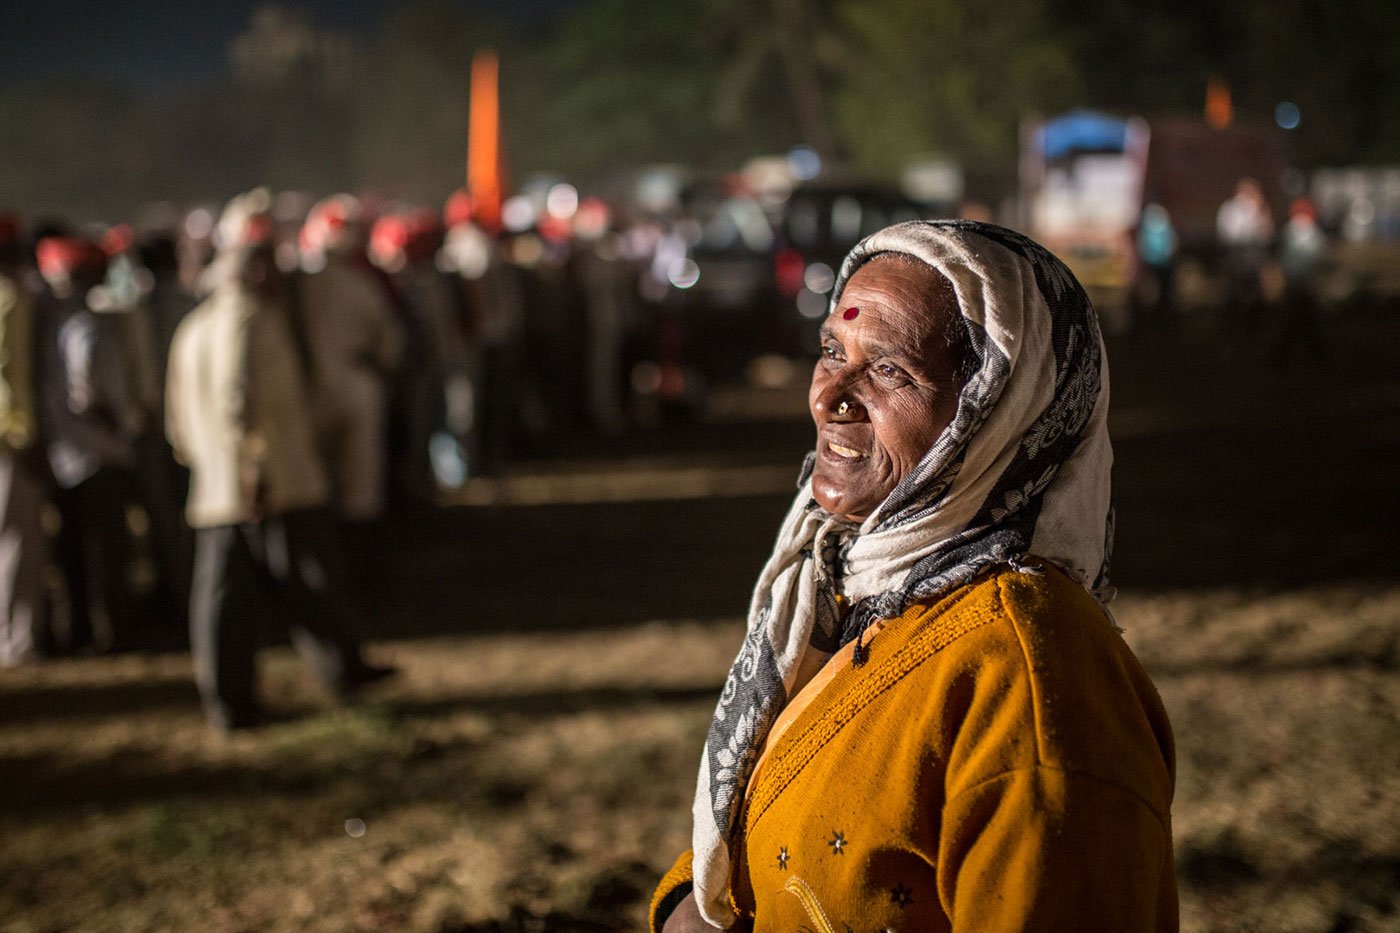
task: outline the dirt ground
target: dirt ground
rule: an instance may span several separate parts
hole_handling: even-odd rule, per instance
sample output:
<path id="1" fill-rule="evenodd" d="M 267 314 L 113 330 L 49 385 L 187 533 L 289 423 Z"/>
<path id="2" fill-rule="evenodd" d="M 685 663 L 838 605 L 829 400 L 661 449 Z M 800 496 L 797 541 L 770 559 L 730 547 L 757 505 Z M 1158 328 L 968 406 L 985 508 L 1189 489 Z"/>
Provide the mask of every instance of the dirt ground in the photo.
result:
<path id="1" fill-rule="evenodd" d="M 692 773 L 714 698 L 742 630 L 735 620 L 653 623 L 605 633 L 500 635 L 412 640 L 376 646 L 377 655 L 402 665 L 405 676 L 358 707 L 335 708 L 313 689 L 291 651 L 277 648 L 264 658 L 265 687 L 280 722 L 256 733 L 221 740 L 205 730 L 181 655 L 78 660 L 3 674 L 0 773 L 0 930 L 618 930 L 638 928 L 649 887 L 687 841 Z M 1400 586 L 1349 585 L 1267 594 L 1222 590 L 1121 595 L 1116 616 L 1157 681 L 1180 743 L 1174 819 L 1184 930 L 1286 931 L 1398 930 L 1400 918 Z"/>
<path id="2" fill-rule="evenodd" d="M 652 884 L 687 841 L 690 794 L 704 728 L 742 631 L 737 617 L 786 502 L 777 495 L 674 502 L 447 510 L 387 536 L 389 599 L 371 650 L 403 673 L 356 706 L 336 707 L 285 647 L 264 654 L 263 691 L 276 722 L 224 740 L 206 731 L 182 651 L 68 660 L 0 673 L 0 930 L 602 931 L 638 928 Z M 1400 931 L 1400 491 L 1400 368 L 1393 364 L 1400 322 L 1339 336 L 1324 365 L 1278 373 L 1263 360 L 1115 345 L 1119 622 L 1156 681 L 1174 723 L 1179 761 L 1174 822 L 1185 931 Z M 742 449 L 751 462 L 796 462 L 805 428 L 728 426 L 692 446 Z"/>

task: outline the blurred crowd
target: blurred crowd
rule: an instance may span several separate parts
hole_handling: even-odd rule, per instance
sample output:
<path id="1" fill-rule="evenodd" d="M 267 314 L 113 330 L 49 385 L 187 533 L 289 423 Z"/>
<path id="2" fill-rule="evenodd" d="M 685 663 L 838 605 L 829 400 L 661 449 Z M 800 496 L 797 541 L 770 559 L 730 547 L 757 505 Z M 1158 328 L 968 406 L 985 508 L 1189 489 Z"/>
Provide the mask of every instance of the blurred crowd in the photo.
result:
<path id="1" fill-rule="evenodd" d="M 301 193 L 254 189 L 220 206 L 159 215 L 159 222 L 83 229 L 0 218 L 0 666 L 51 656 L 174 644 L 188 630 L 210 719 L 224 728 L 257 722 L 252 673 L 263 615 L 284 615 L 296 645 L 333 691 L 351 691 L 388 673 L 359 654 L 360 617 L 377 605 L 376 547 L 385 510 L 440 504 L 469 480 L 578 436 L 611 436 L 695 399 L 695 385 L 766 353 L 800 357 L 803 335 L 820 323 L 841 257 L 862 234 L 928 210 L 887 190 L 846 186 L 800 188 L 771 205 L 732 184 L 676 202 L 671 212 L 613 206 L 557 181 L 489 208 L 457 190 L 440 210 L 338 194 L 313 203 Z M 1324 353 L 1316 285 L 1330 251 L 1312 203 L 1300 197 L 1278 224 L 1258 183 L 1245 178 L 1218 211 L 1214 242 L 1223 332 L 1272 352 L 1281 363 Z M 1148 203 L 1132 232 L 1135 261 L 1127 326 L 1150 332 L 1183 322 L 1178 273 L 1188 254 L 1165 207 Z"/>
<path id="2" fill-rule="evenodd" d="M 642 218 L 624 227 L 608 204 L 555 185 L 549 210 L 508 202 L 509 228 L 458 190 L 440 211 L 338 195 L 314 203 L 261 188 L 155 227 L 70 228 L 0 216 L 0 663 L 171 643 L 188 626 L 205 704 L 215 725 L 232 729 L 257 721 L 252 672 L 260 617 L 284 613 L 295 643 L 332 689 L 346 692 L 389 673 L 360 657 L 358 616 L 375 605 L 376 530 L 388 507 L 432 505 L 468 480 L 574 432 L 617 433 L 641 415 L 629 397 L 649 300 L 646 281 L 666 229 Z"/>
<path id="3" fill-rule="evenodd" d="M 1325 354 L 1320 285 L 1330 263 L 1330 239 L 1319 222 L 1316 205 L 1306 196 L 1293 199 L 1282 222 L 1277 222 L 1260 182 L 1247 176 L 1239 180 L 1233 195 L 1221 204 L 1217 212 L 1212 248 L 1222 287 L 1219 298 L 1219 328 L 1222 336 L 1236 347 L 1247 342 L 1283 367 L 1305 357 L 1315 361 Z M 1150 203 L 1144 206 L 1134 232 L 1135 272 L 1131 293 L 1132 328 L 1149 331 L 1178 327 L 1183 313 L 1179 300 L 1178 272 L 1184 252 L 1170 213 L 1160 204 Z"/>

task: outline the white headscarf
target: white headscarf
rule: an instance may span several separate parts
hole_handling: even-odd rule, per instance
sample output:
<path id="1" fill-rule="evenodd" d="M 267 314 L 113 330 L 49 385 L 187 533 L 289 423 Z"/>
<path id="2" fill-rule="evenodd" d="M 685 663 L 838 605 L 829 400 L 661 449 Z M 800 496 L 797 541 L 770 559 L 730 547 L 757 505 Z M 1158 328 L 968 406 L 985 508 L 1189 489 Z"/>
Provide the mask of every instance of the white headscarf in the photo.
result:
<path id="1" fill-rule="evenodd" d="M 755 588 L 748 615 L 748 634 L 717 705 L 699 770 L 693 828 L 695 896 L 703 916 L 722 927 L 733 922 L 728 896 L 731 867 L 729 851 L 744 793 L 768 731 L 785 704 L 837 650 L 875 619 L 896 617 L 916 602 L 930 602 L 994 565 L 1018 566 L 1029 555 L 1052 562 L 1088 588 L 1105 605 L 1113 595 L 1106 579 L 1113 531 L 1110 478 L 1112 454 L 1107 432 L 1108 374 L 1097 318 L 1081 287 L 1063 263 L 1023 235 L 994 225 L 965 221 L 899 223 L 866 238 L 845 259 L 833 293 L 833 307 L 854 271 L 880 253 L 899 253 L 925 263 L 950 280 L 979 366 L 962 391 L 954 418 L 917 465 L 859 527 L 823 510 L 812 497 L 810 454 L 795 499 Z M 836 597 L 839 592 L 851 611 L 843 619 Z"/>

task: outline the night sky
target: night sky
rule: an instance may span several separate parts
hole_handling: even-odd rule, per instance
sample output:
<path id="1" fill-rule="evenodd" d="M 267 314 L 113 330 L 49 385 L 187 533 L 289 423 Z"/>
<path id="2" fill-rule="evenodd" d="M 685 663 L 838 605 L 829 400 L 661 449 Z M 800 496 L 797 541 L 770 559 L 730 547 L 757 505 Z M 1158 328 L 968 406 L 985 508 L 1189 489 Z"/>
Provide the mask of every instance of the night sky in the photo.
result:
<path id="1" fill-rule="evenodd" d="M 253 11 L 267 0 L 144 0 L 140 2 L 105 2 L 101 0 L 6 0 L 0 7 L 0 84 L 10 85 L 32 79 L 74 76 L 103 80 L 140 90 L 159 91 L 219 75 L 225 70 L 227 42 L 248 27 Z M 394 5 L 392 0 L 294 0 L 280 5 L 311 11 L 316 26 L 370 36 Z M 546 15 L 570 4 L 570 0 L 453 0 L 465 13 L 507 11 L 516 18 Z"/>

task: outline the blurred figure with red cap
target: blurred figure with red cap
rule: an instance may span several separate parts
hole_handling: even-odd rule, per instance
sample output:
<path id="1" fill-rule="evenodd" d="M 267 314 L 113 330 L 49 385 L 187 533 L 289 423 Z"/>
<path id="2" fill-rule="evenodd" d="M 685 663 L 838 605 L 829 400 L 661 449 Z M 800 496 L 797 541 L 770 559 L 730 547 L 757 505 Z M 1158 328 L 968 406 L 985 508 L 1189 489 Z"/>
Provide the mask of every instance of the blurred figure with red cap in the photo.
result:
<path id="1" fill-rule="evenodd" d="M 135 490 L 147 521 L 136 523 L 136 585 L 140 599 L 147 605 L 152 633 L 160 632 L 159 644 L 169 644 L 185 626 L 188 592 L 190 534 L 181 517 L 188 479 L 174 459 L 162 430 L 165 365 L 174 326 L 168 319 L 171 309 L 168 290 L 157 295 L 155 274 L 143 263 L 135 229 L 125 223 L 108 228 L 99 241 L 108 258 L 105 282 L 94 291 L 89 305 L 110 320 L 120 337 L 130 396 L 137 409 L 131 420 L 140 427 L 132 442 Z M 187 313 L 193 305 L 185 300 L 178 303 L 178 314 Z"/>
<path id="2" fill-rule="evenodd" d="M 1316 285 L 1318 277 L 1328 260 L 1329 250 L 1327 239 L 1317 221 L 1316 208 L 1310 199 L 1301 196 L 1292 202 L 1288 219 L 1280 232 L 1278 258 L 1283 280 L 1282 312 L 1275 358 L 1278 364 L 1285 367 L 1291 365 L 1296 355 L 1302 353 L 1319 362 L 1326 354 L 1326 342 L 1319 322 L 1320 312 Z"/>
<path id="3" fill-rule="evenodd" d="M 432 453 L 435 443 L 442 459 L 441 444 L 455 445 L 452 436 L 443 434 L 449 377 L 461 368 L 465 337 L 453 298 L 451 281 L 435 262 L 443 240 L 443 228 L 435 210 L 419 209 L 387 213 L 376 220 L 371 231 L 369 255 L 388 278 L 400 303 L 405 340 L 404 358 L 413 362 L 400 368 L 393 401 L 391 448 L 395 456 L 391 473 L 398 487 L 411 498 L 430 502 L 441 486 L 461 485 L 453 471 L 434 470 Z"/>
<path id="4" fill-rule="evenodd" d="M 46 646 L 41 619 L 43 584 L 42 572 L 48 561 L 48 540 L 42 525 L 42 509 L 45 499 L 44 469 L 38 447 L 33 377 L 33 303 L 25 273 L 18 219 L 0 214 L 0 667 L 15 665 L 38 657 Z"/>
<path id="5" fill-rule="evenodd" d="M 329 467 L 334 499 L 353 539 L 367 538 L 366 528 L 382 514 L 386 489 L 387 409 L 390 387 L 401 359 L 404 338 L 381 283 L 365 265 L 367 233 L 360 201 L 350 195 L 335 195 L 312 207 L 301 230 L 304 275 L 299 288 L 299 312 L 310 354 L 312 401 L 322 446 Z"/>
<path id="6" fill-rule="evenodd" d="M 1222 251 L 1227 277 L 1226 328 L 1236 341 L 1247 340 L 1257 323 L 1264 298 L 1261 276 L 1274 243 L 1275 230 L 1268 200 L 1260 183 L 1254 178 L 1246 177 L 1238 181 L 1235 194 L 1219 206 L 1216 219 L 1217 241 Z"/>
<path id="7" fill-rule="evenodd" d="M 39 426 L 55 487 L 54 498 L 62 526 L 55 542 L 57 561 L 65 577 L 69 597 L 68 630 L 55 640 L 59 651 L 108 650 L 133 642 L 136 616 L 128 579 L 131 552 L 127 510 L 134 500 L 133 441 L 139 430 L 139 408 L 131 391 L 133 381 L 124 352 L 122 335 L 112 316 L 95 312 L 90 302 L 105 277 L 107 256 L 98 244 L 84 238 L 53 236 L 38 240 L 35 259 L 48 289 L 37 302 L 37 377 Z"/>
<path id="8" fill-rule="evenodd" d="M 273 222 L 265 213 L 243 211 L 247 204 L 232 202 L 212 293 L 177 327 L 169 360 L 166 394 L 167 434 L 178 456 L 192 471 L 186 515 L 196 537 L 190 612 L 191 638 L 197 681 L 210 724 L 222 732 L 256 726 L 263 715 L 255 690 L 256 658 L 268 596 L 289 613 L 293 644 L 330 689 L 342 695 L 393 672 L 367 664 L 361 656 L 334 519 L 329 510 L 330 480 L 318 453 L 302 358 L 289 320 L 287 286 L 275 260 Z"/>
<path id="9" fill-rule="evenodd" d="M 636 272 L 622 254 L 621 239 L 615 227 L 611 208 L 601 199 L 590 197 L 582 200 L 573 219 L 574 250 L 571 256 L 571 270 L 584 303 L 586 332 L 586 354 L 584 378 L 587 389 L 588 410 L 594 428 L 604 434 L 617 435 L 625 429 L 628 421 L 625 403 L 624 349 L 630 325 L 634 317 L 633 297 L 636 293 Z"/>
<path id="10" fill-rule="evenodd" d="M 460 189 L 450 195 L 443 209 L 446 236 L 437 263 L 452 276 L 460 326 L 465 337 L 461 367 L 448 384 L 447 429 L 459 443 L 463 474 L 491 474 L 508 460 L 522 396 L 518 383 L 523 369 L 524 298 L 515 269 L 505 262 L 499 240 L 477 221 L 476 207 L 468 190 Z"/>

